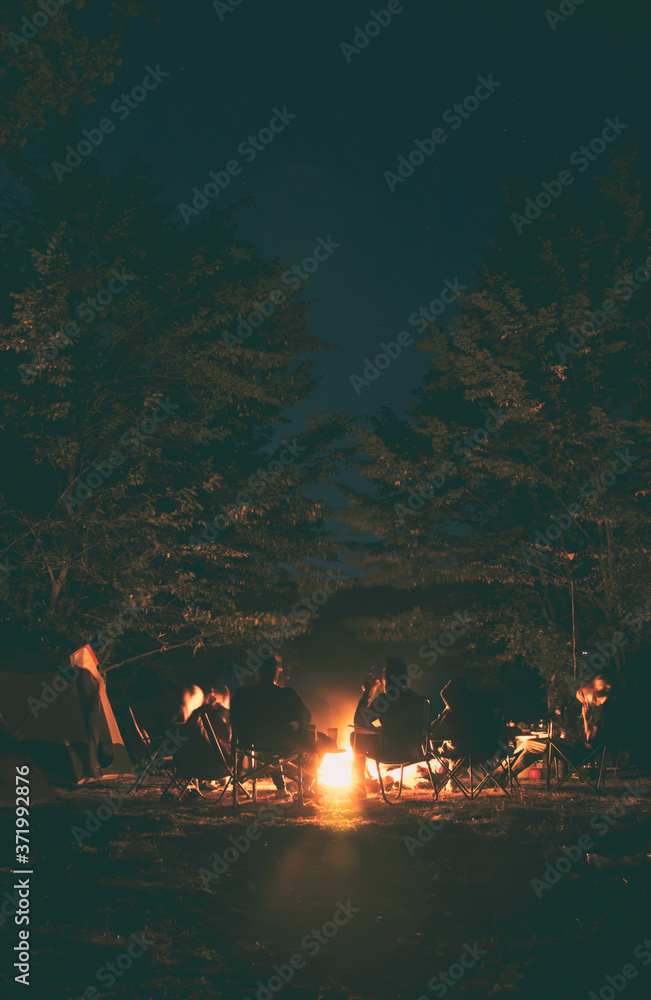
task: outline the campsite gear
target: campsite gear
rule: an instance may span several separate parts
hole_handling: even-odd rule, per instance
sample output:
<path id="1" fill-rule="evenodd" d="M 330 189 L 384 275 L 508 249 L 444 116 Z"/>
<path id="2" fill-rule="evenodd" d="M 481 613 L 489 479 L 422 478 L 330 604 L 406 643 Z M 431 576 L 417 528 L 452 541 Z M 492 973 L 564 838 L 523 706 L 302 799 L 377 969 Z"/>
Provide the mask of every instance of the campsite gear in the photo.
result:
<path id="1" fill-rule="evenodd" d="M 69 656 L 36 654 L 0 664 L 0 709 L 9 731 L 49 782 L 71 785 L 122 775 L 132 775 L 131 765 L 107 695 L 105 683 L 97 668 L 97 660 L 90 646 L 86 645 Z"/>
<path id="2" fill-rule="evenodd" d="M 315 754 L 317 744 L 315 726 L 300 727 L 295 736 L 292 748 L 286 745 L 282 747 L 270 745 L 271 740 L 266 740 L 262 743 L 255 741 L 255 733 L 240 730 L 233 719 L 232 749 L 232 771 L 233 807 L 238 808 L 237 786 L 248 780 L 253 781 L 253 801 L 257 800 L 257 780 L 268 776 L 272 770 L 278 769 L 282 771 L 283 765 L 292 764 L 297 770 L 297 799 L 300 805 L 304 804 L 303 794 L 304 780 L 304 758 L 306 754 Z M 247 757 L 251 758 L 249 764 L 244 761 Z M 318 766 L 315 779 L 318 783 Z"/>
<path id="3" fill-rule="evenodd" d="M 455 788 L 468 798 L 473 799 L 479 796 L 483 790 L 491 785 L 499 792 L 508 796 L 513 794 L 511 767 L 511 748 L 506 745 L 509 735 L 501 704 L 493 699 L 485 699 L 475 695 L 476 719 L 487 724 L 480 726 L 479 732 L 471 731 L 463 752 L 456 746 L 454 758 L 441 747 L 432 746 L 432 753 L 442 767 L 448 787 Z M 469 789 L 464 785 L 459 775 L 462 769 L 467 769 L 470 780 Z M 442 788 L 440 784 L 435 789 L 435 795 Z"/>
<path id="4" fill-rule="evenodd" d="M 426 764 L 432 787 L 436 791 L 436 787 L 429 762 L 432 757 L 428 746 L 431 706 L 429 700 L 415 695 L 407 704 L 402 721 L 404 725 L 402 731 L 406 737 L 400 745 L 395 739 L 389 743 L 381 727 L 368 729 L 356 726 L 352 726 L 351 743 L 353 751 L 375 761 L 382 798 L 388 804 L 392 804 L 400 798 L 402 792 L 405 767 L 414 764 Z M 392 779 L 389 785 L 382 776 L 380 764 L 395 768 L 400 767 L 400 778 L 397 783 Z M 397 792 L 393 799 L 388 798 L 387 793 L 397 785 Z"/>
<path id="5" fill-rule="evenodd" d="M 605 744 L 600 746 L 590 747 L 586 744 L 582 745 L 568 745 L 567 740 L 563 738 L 563 731 L 552 721 L 550 725 L 547 753 L 547 768 L 546 791 L 555 790 L 565 781 L 574 775 L 579 779 L 585 780 L 597 794 L 604 794 L 607 748 Z M 595 784 L 590 776 L 590 768 L 597 765 L 597 775 Z M 562 762 L 566 765 L 566 772 L 563 776 L 559 776 L 559 766 Z M 556 768 L 556 780 L 552 783 L 552 766 L 555 762 Z"/>
<path id="6" fill-rule="evenodd" d="M 166 742 L 166 733 L 160 733 L 153 736 L 140 726 L 135 717 L 132 707 L 128 706 L 129 715 L 138 738 L 143 755 L 141 761 L 143 766 L 135 782 L 128 791 L 130 795 L 143 785 L 147 777 L 161 771 L 173 782 L 174 778 L 173 758 L 169 750 L 169 741 Z"/>

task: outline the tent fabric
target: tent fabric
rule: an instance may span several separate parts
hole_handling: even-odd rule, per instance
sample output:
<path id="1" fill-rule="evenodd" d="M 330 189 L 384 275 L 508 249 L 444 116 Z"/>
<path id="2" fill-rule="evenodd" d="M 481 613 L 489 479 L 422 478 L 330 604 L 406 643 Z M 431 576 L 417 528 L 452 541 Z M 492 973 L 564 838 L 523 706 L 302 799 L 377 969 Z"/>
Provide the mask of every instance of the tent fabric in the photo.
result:
<path id="1" fill-rule="evenodd" d="M 18 743 L 11 735 L 1 714 L 0 715 L 0 807 L 5 806 L 16 808 L 17 767 L 29 766 L 28 782 L 30 807 L 34 805 L 56 802 L 56 797 L 34 763 L 26 755 L 20 747 Z"/>
<path id="2" fill-rule="evenodd" d="M 30 658 L 0 665 L 0 710 L 11 733 L 49 781 L 71 785 L 134 772 L 127 753 L 106 692 L 105 682 L 97 668 L 97 660 L 90 646 L 86 645 L 67 658 L 67 663 L 39 658 Z"/>

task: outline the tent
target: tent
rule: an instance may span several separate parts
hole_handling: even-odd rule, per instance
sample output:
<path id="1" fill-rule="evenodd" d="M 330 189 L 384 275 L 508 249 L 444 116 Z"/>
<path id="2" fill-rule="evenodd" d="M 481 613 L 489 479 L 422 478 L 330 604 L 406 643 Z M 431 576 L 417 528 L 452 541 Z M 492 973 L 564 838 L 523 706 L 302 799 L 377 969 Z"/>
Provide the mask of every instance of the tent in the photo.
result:
<path id="1" fill-rule="evenodd" d="M 62 660 L 59 656 L 26 656 L 18 660 L 0 664 L 0 711 L 10 733 L 48 781 L 68 785 L 73 785 L 124 774 L 134 774 L 108 698 L 104 681 L 97 668 L 97 660 L 89 644 Z"/>
<path id="2" fill-rule="evenodd" d="M 30 807 L 37 804 L 50 803 L 57 801 L 55 796 L 48 784 L 34 764 L 21 749 L 18 743 L 11 735 L 1 714 L 0 715 L 0 806 L 16 807 L 17 785 L 16 776 L 22 777 L 25 773 L 24 768 L 25 764 L 29 768 L 28 777 L 29 797 Z M 16 768 L 22 768 L 19 773 Z"/>

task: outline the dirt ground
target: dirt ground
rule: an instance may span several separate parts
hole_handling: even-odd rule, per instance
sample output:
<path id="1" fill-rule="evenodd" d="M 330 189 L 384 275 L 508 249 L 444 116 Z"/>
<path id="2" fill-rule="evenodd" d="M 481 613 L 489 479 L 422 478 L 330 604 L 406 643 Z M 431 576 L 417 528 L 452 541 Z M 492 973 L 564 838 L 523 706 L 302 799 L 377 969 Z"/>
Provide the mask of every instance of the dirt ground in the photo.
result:
<path id="1" fill-rule="evenodd" d="M 199 998 L 266 1000 L 277 994 L 299 1000 L 426 1000 L 451 994 L 453 998 L 517 998 L 611 998 L 625 990 L 625 1000 L 649 995 L 651 934 L 648 906 L 651 798 L 651 779 L 627 772 L 608 784 L 604 798 L 577 782 L 548 796 L 539 783 L 530 783 L 511 800 L 491 792 L 472 802 L 448 793 L 435 802 L 426 788 L 409 791 L 397 806 L 387 807 L 375 795 L 362 802 L 328 791 L 316 805 L 275 805 L 271 785 L 234 815 L 230 806 L 216 806 L 216 793 L 180 805 L 161 800 L 155 786 L 95 813 L 117 786 L 58 792 L 60 804 L 32 810 L 31 993 L 13 982 L 12 951 L 18 935 L 11 915 L 0 929 L 3 981 L 9 994 L 56 1000 L 101 996 L 140 1000 L 193 1000 Z M 4 809 L 1 816 L 3 893 L 13 885 L 13 815 Z"/>

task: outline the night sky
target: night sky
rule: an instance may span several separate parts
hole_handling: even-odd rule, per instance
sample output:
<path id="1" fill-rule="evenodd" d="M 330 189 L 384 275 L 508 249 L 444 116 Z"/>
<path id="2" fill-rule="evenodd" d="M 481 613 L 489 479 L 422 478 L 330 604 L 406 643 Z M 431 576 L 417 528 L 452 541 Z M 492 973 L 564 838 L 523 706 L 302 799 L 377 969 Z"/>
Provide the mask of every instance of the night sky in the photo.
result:
<path id="1" fill-rule="evenodd" d="M 472 287 L 471 270 L 481 262 L 476 249 L 500 234 L 505 184 L 515 176 L 523 185 L 522 199 L 569 167 L 579 184 L 590 184 L 606 171 L 608 160 L 635 137 L 644 156 L 648 101 L 645 5 L 628 0 L 616 6 L 589 0 L 552 28 L 543 3 L 457 4 L 409 0 L 359 53 L 340 49 L 386 5 L 347 1 L 324 4 L 246 0 L 221 15 L 208 0 L 187 4 L 156 2 L 157 22 L 144 17 L 130 24 L 122 47 L 123 65 L 93 105 L 80 108 L 80 127 L 93 127 L 108 113 L 117 124 L 97 153 L 108 168 L 122 166 L 133 154 L 142 159 L 172 205 L 191 204 L 193 190 L 235 158 L 242 168 L 216 200 L 220 207 L 250 196 L 256 203 L 239 214 L 240 234 L 259 246 L 264 256 L 298 263 L 312 252 L 320 236 L 340 244 L 302 288 L 314 299 L 312 334 L 338 349 L 320 353 L 317 370 L 322 377 L 314 395 L 291 416 L 299 424 L 311 408 L 370 415 L 385 403 L 398 409 L 421 379 L 426 365 L 414 343 L 372 384 L 356 395 L 349 375 L 361 375 L 365 357 L 377 355 L 380 341 L 395 339 L 415 310 L 440 294 L 446 280 Z M 616 118 L 629 126 L 583 173 L 570 165 L 571 153 L 601 134 L 605 118 Z M 392 192 L 384 176 L 438 127 L 448 138 Z M 109 110 L 112 101 L 141 83 L 148 65 L 170 74 L 122 121 Z M 296 115 L 255 157 L 237 147 L 270 123 L 273 108 Z M 447 110 L 474 93 L 480 76 L 501 85 L 463 121 Z M 78 16 L 94 35 L 104 30 L 103 13 L 88 7 Z M 455 311 L 449 304 L 439 322 L 444 328 Z M 182 225 L 181 211 L 175 207 L 172 220 Z"/>

